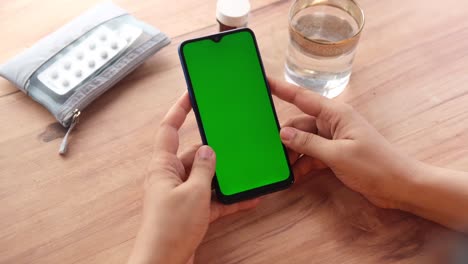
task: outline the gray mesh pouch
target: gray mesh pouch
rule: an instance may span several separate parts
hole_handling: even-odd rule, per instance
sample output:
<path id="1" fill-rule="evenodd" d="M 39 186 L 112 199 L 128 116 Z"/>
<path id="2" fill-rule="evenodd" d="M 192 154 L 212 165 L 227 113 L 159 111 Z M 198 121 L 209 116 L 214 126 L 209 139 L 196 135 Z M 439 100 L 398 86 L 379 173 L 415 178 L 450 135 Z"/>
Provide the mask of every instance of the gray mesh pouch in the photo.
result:
<path id="1" fill-rule="evenodd" d="M 94 100 L 142 63 L 149 57 L 171 42 L 165 34 L 143 22 L 136 19 L 124 10 L 110 2 L 106 2 L 89 10 L 39 41 L 30 48 L 0 66 L 0 75 L 7 79 L 29 96 L 49 110 L 62 125 L 69 128 L 60 148 L 60 154 L 65 153 L 69 134 L 75 125 L 82 110 Z"/>

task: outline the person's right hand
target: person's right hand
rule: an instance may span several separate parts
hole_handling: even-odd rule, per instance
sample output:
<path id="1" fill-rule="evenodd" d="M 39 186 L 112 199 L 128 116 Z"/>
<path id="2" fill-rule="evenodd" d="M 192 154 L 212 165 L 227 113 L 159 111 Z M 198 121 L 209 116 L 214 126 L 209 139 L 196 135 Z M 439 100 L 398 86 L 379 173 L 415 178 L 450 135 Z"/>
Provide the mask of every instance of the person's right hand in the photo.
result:
<path id="1" fill-rule="evenodd" d="M 298 177 L 309 173 L 313 168 L 316 159 L 326 164 L 347 187 L 362 194 L 372 203 L 382 208 L 399 208 L 404 201 L 408 191 L 407 185 L 412 170 L 419 166 L 419 162 L 400 153 L 359 114 L 348 104 L 336 102 L 310 91 L 291 84 L 270 79 L 269 82 L 272 93 L 281 99 L 295 105 L 306 114 L 289 120 L 283 127 L 280 134 L 283 142 L 290 151 L 290 158 L 293 165 L 294 174 Z"/>

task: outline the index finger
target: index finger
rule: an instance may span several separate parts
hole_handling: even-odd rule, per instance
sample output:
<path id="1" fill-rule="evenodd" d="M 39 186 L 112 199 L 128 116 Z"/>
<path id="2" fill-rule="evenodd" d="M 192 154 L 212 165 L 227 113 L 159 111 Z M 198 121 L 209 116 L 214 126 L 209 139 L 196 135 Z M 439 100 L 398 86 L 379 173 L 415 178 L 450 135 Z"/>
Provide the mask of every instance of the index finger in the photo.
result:
<path id="1" fill-rule="evenodd" d="M 281 99 L 297 106 L 301 110 L 305 113 L 312 116 L 318 117 L 324 108 L 330 104 L 329 99 L 322 96 L 309 90 L 304 89 L 292 84 L 284 82 L 270 78 L 268 78 L 268 82 L 272 93 Z"/>
<path id="2" fill-rule="evenodd" d="M 159 130 L 156 139 L 155 146 L 156 144 L 156 149 L 176 154 L 179 144 L 179 140 L 178 131 L 184 122 L 188 113 L 190 112 L 191 108 L 189 97 L 186 91 L 171 108 L 161 122 Z"/>

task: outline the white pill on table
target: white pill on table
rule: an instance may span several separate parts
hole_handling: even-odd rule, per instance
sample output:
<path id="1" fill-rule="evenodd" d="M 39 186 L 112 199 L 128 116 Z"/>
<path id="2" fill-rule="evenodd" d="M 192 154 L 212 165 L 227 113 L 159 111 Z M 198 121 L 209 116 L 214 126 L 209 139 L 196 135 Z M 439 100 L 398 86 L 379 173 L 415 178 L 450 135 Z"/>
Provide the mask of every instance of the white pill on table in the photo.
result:
<path id="1" fill-rule="evenodd" d="M 88 62 L 88 66 L 91 68 L 93 68 L 95 65 L 95 61 L 91 60 Z"/>

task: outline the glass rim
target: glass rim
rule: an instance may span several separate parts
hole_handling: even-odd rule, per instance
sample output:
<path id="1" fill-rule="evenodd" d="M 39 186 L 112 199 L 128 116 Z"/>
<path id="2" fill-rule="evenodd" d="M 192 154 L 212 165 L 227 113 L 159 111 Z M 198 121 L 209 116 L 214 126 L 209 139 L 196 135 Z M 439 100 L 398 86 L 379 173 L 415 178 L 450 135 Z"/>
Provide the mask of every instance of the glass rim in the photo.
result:
<path id="1" fill-rule="evenodd" d="M 295 10 L 297 5 L 302 0 L 296 0 L 291 6 L 289 10 L 288 17 L 288 24 L 289 28 L 297 34 L 303 36 L 303 38 L 311 42 L 322 45 L 342 45 L 354 40 L 360 35 L 363 30 L 365 23 L 365 17 L 363 9 L 359 5 L 355 0 L 342 0 L 347 1 L 351 3 L 358 12 L 356 12 L 361 18 L 361 22 L 348 10 L 337 4 L 330 3 L 326 0 L 306 0 L 306 4 Z M 304 36 L 293 27 L 291 25 L 292 18 L 300 11 L 312 6 L 329 6 L 337 8 L 346 12 L 355 20 L 359 27 L 356 33 L 352 36 L 342 40 L 334 42 L 329 42 L 311 39 L 305 36 Z"/>

